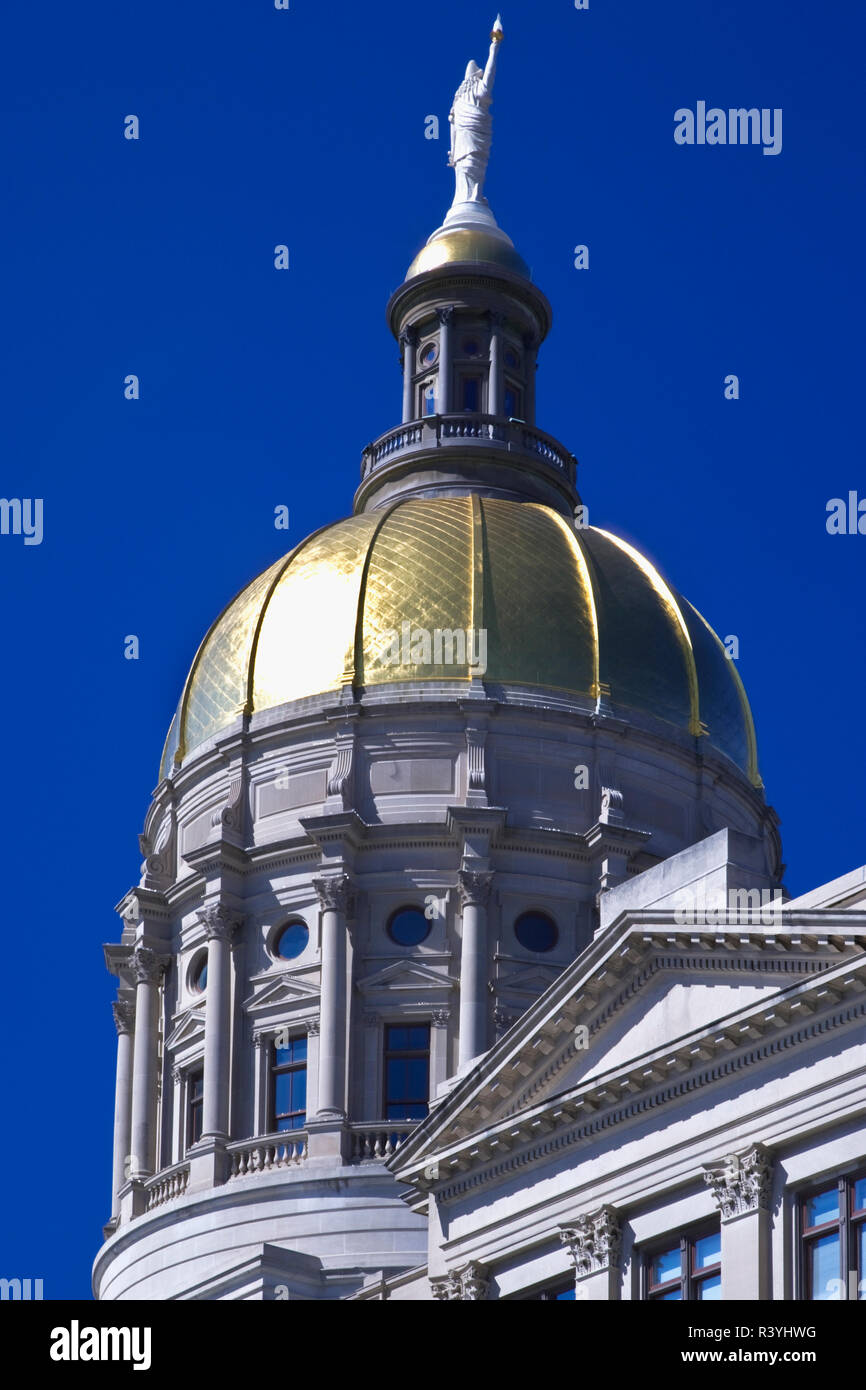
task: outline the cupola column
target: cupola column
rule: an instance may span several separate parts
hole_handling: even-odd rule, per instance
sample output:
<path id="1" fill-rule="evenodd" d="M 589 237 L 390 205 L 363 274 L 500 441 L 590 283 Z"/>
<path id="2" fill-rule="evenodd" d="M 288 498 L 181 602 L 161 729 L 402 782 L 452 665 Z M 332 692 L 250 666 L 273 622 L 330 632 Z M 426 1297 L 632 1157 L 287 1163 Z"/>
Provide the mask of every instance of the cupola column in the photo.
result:
<path id="1" fill-rule="evenodd" d="M 159 988 L 166 961 L 150 948 L 138 946 L 131 957 L 131 966 L 136 988 L 131 1115 L 130 1179 L 141 1179 L 151 1176 L 155 1170 L 155 1145 L 157 1098 L 156 1086 Z"/>
<path id="2" fill-rule="evenodd" d="M 211 1138 L 226 1139 L 228 1135 L 229 1103 L 229 1070 L 231 1050 L 231 958 L 232 943 L 240 924 L 239 916 L 221 903 L 214 903 L 201 910 L 197 915 L 205 928 L 208 946 L 205 1022 L 202 1122 L 202 1139 Z"/>
<path id="3" fill-rule="evenodd" d="M 437 395 L 437 414 L 449 414 L 452 410 L 453 348 L 452 333 L 455 312 L 453 307 L 445 307 L 437 310 L 440 327 L 438 388 Z"/>
<path id="4" fill-rule="evenodd" d="M 112 1219 L 120 1215 L 120 1191 L 128 1177 L 127 1162 L 130 1155 L 131 1123 L 132 1039 L 134 1020 L 134 1007 L 132 1001 L 119 999 L 112 1006 L 114 1019 L 117 1031 L 117 1044 L 112 1192 Z"/>
<path id="5" fill-rule="evenodd" d="M 502 332 L 504 324 L 504 315 L 494 312 L 490 312 L 490 354 L 488 400 L 488 414 L 501 417 L 504 409 L 504 387 L 502 341 Z"/>
<path id="6" fill-rule="evenodd" d="M 524 339 L 525 355 L 525 400 L 524 417 L 528 425 L 534 425 L 536 416 L 536 382 L 538 342 L 528 335 Z"/>
<path id="7" fill-rule="evenodd" d="M 461 871 L 458 875 L 462 912 L 462 945 L 460 971 L 459 1051 L 458 1066 L 462 1066 L 487 1049 L 487 907 L 493 874 L 489 872 Z"/>
<path id="8" fill-rule="evenodd" d="M 319 1036 L 317 1112 L 322 1117 L 340 1118 L 345 1115 L 345 1088 L 346 1014 L 347 1010 L 346 989 L 347 956 L 346 951 L 347 919 L 350 913 L 352 898 L 351 881 L 347 875 L 341 875 L 313 880 L 313 886 L 319 898 L 322 912 L 321 943 L 320 1032 Z"/>
<path id="9" fill-rule="evenodd" d="M 403 357 L 403 406 L 402 419 L 403 423 L 413 420 L 418 413 L 415 403 L 414 390 L 415 360 L 415 353 L 417 342 L 417 331 L 413 325 L 404 330 L 400 337 L 400 341 Z"/>

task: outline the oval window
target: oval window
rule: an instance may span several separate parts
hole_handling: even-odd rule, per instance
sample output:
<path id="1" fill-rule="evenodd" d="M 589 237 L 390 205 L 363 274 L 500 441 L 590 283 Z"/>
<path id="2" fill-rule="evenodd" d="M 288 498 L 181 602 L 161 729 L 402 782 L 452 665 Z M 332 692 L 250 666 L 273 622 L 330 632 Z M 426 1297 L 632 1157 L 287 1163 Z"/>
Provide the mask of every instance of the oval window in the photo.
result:
<path id="1" fill-rule="evenodd" d="M 193 991 L 201 994 L 206 989 L 207 981 L 208 958 L 205 952 L 193 965 L 190 976 L 190 984 Z"/>
<path id="2" fill-rule="evenodd" d="M 422 364 L 428 365 L 434 363 L 438 355 L 437 344 L 434 342 L 426 345 L 422 350 L 420 357 Z"/>
<path id="3" fill-rule="evenodd" d="M 287 924 L 278 934 L 274 943 L 274 954 L 278 957 L 285 960 L 294 959 L 302 954 L 306 948 L 309 940 L 309 929 L 304 921 L 294 921 Z"/>
<path id="4" fill-rule="evenodd" d="M 554 947 L 558 939 L 558 932 L 554 921 L 544 913 L 536 912 L 528 912 L 521 915 L 517 920 L 514 928 L 516 937 L 524 949 L 539 953 L 547 952 Z"/>
<path id="5" fill-rule="evenodd" d="M 405 907 L 394 912 L 388 922 L 387 930 L 392 940 L 397 944 L 408 947 L 420 944 L 429 934 L 432 925 L 421 909 L 416 907 Z"/>

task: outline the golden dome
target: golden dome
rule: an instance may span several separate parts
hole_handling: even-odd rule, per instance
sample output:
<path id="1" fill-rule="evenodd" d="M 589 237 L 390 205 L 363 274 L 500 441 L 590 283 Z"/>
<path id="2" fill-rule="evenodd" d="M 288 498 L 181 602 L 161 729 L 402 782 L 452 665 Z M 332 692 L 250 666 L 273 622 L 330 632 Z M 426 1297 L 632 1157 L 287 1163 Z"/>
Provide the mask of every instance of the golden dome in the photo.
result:
<path id="1" fill-rule="evenodd" d="M 508 238 L 502 234 L 494 235 L 479 229 L 455 229 L 438 235 L 424 246 L 412 262 L 406 277 L 407 281 L 420 274 L 451 264 L 493 264 L 529 279 L 530 273 L 528 266 Z"/>
<path id="2" fill-rule="evenodd" d="M 390 644 L 406 622 L 413 629 L 487 631 L 486 685 L 535 686 L 608 702 L 611 712 L 626 720 L 630 710 L 652 716 L 709 742 L 759 785 L 753 722 L 741 680 L 718 637 L 689 603 L 671 590 L 648 560 L 626 542 L 596 527 L 577 530 L 548 505 L 474 496 L 405 499 L 380 510 L 353 516 L 317 531 L 247 586 L 227 607 L 205 637 L 190 671 L 163 753 L 163 776 L 185 755 L 226 728 L 241 712 L 254 713 L 345 687 L 367 688 L 405 681 L 471 679 L 470 665 L 403 665 Z"/>

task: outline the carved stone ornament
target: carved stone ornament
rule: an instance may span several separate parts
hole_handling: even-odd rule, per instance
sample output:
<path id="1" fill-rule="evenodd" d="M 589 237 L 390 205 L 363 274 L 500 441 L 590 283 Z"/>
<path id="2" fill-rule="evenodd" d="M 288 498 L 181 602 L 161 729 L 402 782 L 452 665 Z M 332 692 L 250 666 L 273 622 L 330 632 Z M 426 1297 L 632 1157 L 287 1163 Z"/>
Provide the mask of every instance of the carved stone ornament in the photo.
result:
<path id="1" fill-rule="evenodd" d="M 747 1149 L 728 1155 L 716 1162 L 704 1166 L 704 1180 L 711 1187 L 723 1221 L 727 1221 L 750 1212 L 769 1209 L 772 1166 L 768 1152 L 762 1145 L 756 1144 Z"/>
<path id="2" fill-rule="evenodd" d="M 497 1041 L 511 1027 L 514 1021 L 514 1016 L 503 1007 L 498 1004 L 494 1009 L 493 1015 Z"/>
<path id="3" fill-rule="evenodd" d="M 320 1020 L 318 1017 L 313 1019 L 308 1020 L 306 1024 L 306 1029 L 308 1036 L 318 1036 L 320 1032 Z"/>
<path id="4" fill-rule="evenodd" d="M 213 812 L 211 818 L 211 826 L 224 826 L 229 829 L 238 830 L 242 829 L 243 815 L 243 801 L 244 781 L 243 776 L 240 772 L 231 781 L 225 803 Z"/>
<path id="5" fill-rule="evenodd" d="M 117 1000 L 111 1005 L 115 1024 L 118 1035 L 131 1034 L 134 1024 L 134 1006 L 131 1001 L 123 1000 Z"/>
<path id="6" fill-rule="evenodd" d="M 437 1029 L 442 1028 L 447 1028 L 450 1017 L 450 1010 L 446 1008 L 437 1008 L 433 1010 L 431 1017 L 432 1026 Z"/>
<path id="7" fill-rule="evenodd" d="M 209 941 L 214 939 L 231 942 L 240 925 L 241 919 L 240 915 L 223 904 L 214 903 L 198 911 L 197 915 L 205 930 L 206 936 Z"/>
<path id="8" fill-rule="evenodd" d="M 329 878 L 318 878 L 313 880 L 313 887 L 318 897 L 322 909 L 326 911 L 335 911 L 348 915 L 353 904 L 352 886 L 351 881 L 347 875 L 337 875 Z"/>
<path id="9" fill-rule="evenodd" d="M 129 966 L 132 974 L 137 984 L 157 984 L 166 967 L 166 961 L 150 948 L 137 946 L 130 957 Z"/>
<path id="10" fill-rule="evenodd" d="M 484 1301 L 488 1298 L 489 1276 L 484 1267 L 477 1262 L 472 1261 L 461 1269 L 437 1278 L 432 1278 L 430 1282 L 433 1299 L 439 1301 Z"/>
<path id="11" fill-rule="evenodd" d="M 560 1228 L 560 1239 L 568 1246 L 578 1279 L 615 1267 L 619 1264 L 622 1237 L 620 1219 L 612 1207 L 605 1206 L 592 1213 L 580 1216 L 569 1226 Z"/>
<path id="12" fill-rule="evenodd" d="M 486 906 L 489 898 L 493 877 L 492 872 L 461 871 L 458 874 L 458 885 L 460 893 L 462 907 L 473 906 Z"/>

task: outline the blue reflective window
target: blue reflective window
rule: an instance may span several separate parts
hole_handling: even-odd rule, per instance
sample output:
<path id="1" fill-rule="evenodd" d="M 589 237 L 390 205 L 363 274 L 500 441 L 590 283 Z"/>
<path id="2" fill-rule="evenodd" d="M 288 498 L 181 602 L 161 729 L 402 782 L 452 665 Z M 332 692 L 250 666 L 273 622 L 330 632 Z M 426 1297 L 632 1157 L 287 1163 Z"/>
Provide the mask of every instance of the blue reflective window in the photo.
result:
<path id="1" fill-rule="evenodd" d="M 662 1284 L 681 1275 L 681 1251 L 678 1243 L 676 1247 L 659 1253 L 652 1260 L 651 1277 L 653 1285 Z"/>
<path id="2" fill-rule="evenodd" d="M 423 413 L 427 416 L 432 416 L 436 414 L 436 395 L 435 388 L 432 384 L 424 387 L 423 398 L 423 402 L 424 408 Z"/>
<path id="3" fill-rule="evenodd" d="M 817 1301 L 829 1301 L 842 1300 L 844 1285 L 841 1275 L 841 1235 L 837 1232 L 822 1237 L 810 1243 L 810 1299 Z"/>
<path id="4" fill-rule="evenodd" d="M 385 1100 L 385 1118 L 397 1120 L 403 1119 L 420 1120 L 426 1116 L 428 1108 L 430 1035 L 429 1025 L 387 1025 L 385 1032 L 384 1080 Z"/>
<path id="5" fill-rule="evenodd" d="M 516 418 L 518 414 L 518 397 L 516 391 L 509 387 L 505 389 L 504 400 L 504 412 L 507 417 L 512 418 Z"/>
<path id="6" fill-rule="evenodd" d="M 419 944 L 426 939 L 431 929 L 431 923 L 419 907 L 405 907 L 394 912 L 388 922 L 387 930 L 392 940 L 401 946 L 409 947 Z"/>
<path id="7" fill-rule="evenodd" d="M 722 1286 L 721 1275 L 718 1274 L 701 1281 L 697 1286 L 697 1296 L 699 1300 L 710 1301 L 722 1300 Z"/>
<path id="8" fill-rule="evenodd" d="M 693 1267 L 696 1271 L 721 1262 L 721 1233 L 719 1231 L 698 1239 L 694 1242 L 694 1254 Z"/>
<path id="9" fill-rule="evenodd" d="M 514 930 L 519 943 L 526 949 L 540 954 L 554 948 L 558 938 L 557 928 L 551 917 L 539 912 L 528 912 L 521 915 L 515 923 Z"/>
<path id="10" fill-rule="evenodd" d="M 306 1121 L 307 1046 L 307 1035 L 298 1035 L 287 1040 L 285 1046 L 273 1046 L 271 1101 L 271 1132 L 281 1132 L 304 1128 Z"/>
<path id="11" fill-rule="evenodd" d="M 309 943 L 309 929 L 304 921 L 295 921 L 286 925 L 280 933 L 276 941 L 275 954 L 284 959 L 295 959 L 303 953 Z"/>
<path id="12" fill-rule="evenodd" d="M 806 1227 L 814 1227 L 839 1219 L 839 1194 L 838 1183 L 810 1197 L 806 1203 Z"/>
<path id="13" fill-rule="evenodd" d="M 207 983 L 207 956 L 205 955 L 193 975 L 192 987 L 197 992 L 202 992 L 206 989 Z"/>
<path id="14" fill-rule="evenodd" d="M 464 378 L 463 385 L 463 410 L 467 412 L 478 412 L 480 409 L 480 379 L 475 377 Z"/>
<path id="15" fill-rule="evenodd" d="M 201 1138 L 202 1132 L 203 1102 L 204 1086 L 203 1069 L 199 1068 L 189 1074 L 187 1082 L 187 1141 L 190 1145 L 195 1143 Z"/>

